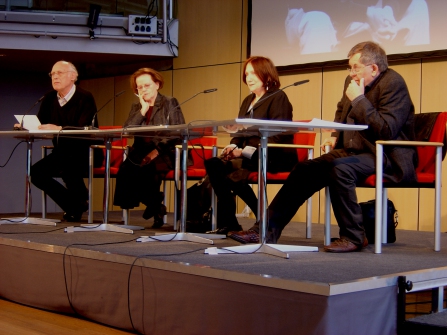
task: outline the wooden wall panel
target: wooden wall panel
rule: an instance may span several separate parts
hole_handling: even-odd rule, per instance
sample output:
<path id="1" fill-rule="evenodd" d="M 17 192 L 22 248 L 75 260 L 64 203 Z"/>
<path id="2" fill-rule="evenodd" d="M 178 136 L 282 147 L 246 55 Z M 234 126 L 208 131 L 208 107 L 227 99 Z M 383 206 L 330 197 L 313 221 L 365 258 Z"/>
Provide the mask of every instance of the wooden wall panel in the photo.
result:
<path id="1" fill-rule="evenodd" d="M 173 92 L 175 97 L 181 102 L 185 101 L 199 92 L 213 88 L 217 88 L 216 92 L 199 95 L 182 105 L 182 109 L 187 123 L 196 120 L 223 120 L 237 117 L 240 104 L 240 89 L 241 85 L 240 66 L 237 62 L 236 64 L 229 64 L 187 69 L 182 69 L 174 70 Z"/>
<path id="2" fill-rule="evenodd" d="M 123 76 L 115 77 L 115 91 L 118 92 L 124 91 L 126 92 L 115 99 L 115 114 L 114 125 L 123 125 L 127 118 L 131 107 L 131 103 L 138 101 L 138 98 L 134 94 L 130 87 L 129 81 L 130 75 L 128 76 Z"/>
<path id="3" fill-rule="evenodd" d="M 313 118 L 321 118 L 321 91 L 322 93 L 321 78 L 322 74 L 321 71 L 315 71 L 311 72 L 308 72 L 289 75 L 281 75 L 280 78 L 282 87 L 284 87 L 299 81 L 305 80 L 309 80 L 309 82 L 298 86 L 292 86 L 285 89 L 285 92 L 293 106 L 293 116 L 294 120 L 309 120 Z"/>
<path id="4" fill-rule="evenodd" d="M 239 0 L 214 1 L 200 0 L 191 0 L 187 1 L 178 1 L 178 8 L 179 30 L 179 57 L 174 60 L 174 69 L 189 67 L 202 66 L 237 62 L 241 61 L 241 44 L 246 43 L 246 39 L 242 40 L 242 26 L 246 21 L 243 15 L 244 2 Z"/>
<path id="5" fill-rule="evenodd" d="M 92 93 L 95 99 L 97 109 L 103 108 L 97 114 L 98 121 L 100 125 L 113 125 L 114 115 L 114 109 L 113 98 L 115 93 L 114 88 L 114 77 L 108 78 L 103 78 L 80 81 L 79 86 L 88 91 Z M 111 99 L 112 97 L 112 101 L 108 101 Z"/>
<path id="6" fill-rule="evenodd" d="M 421 98 L 421 111 L 424 112 L 447 111 L 447 83 L 445 77 L 447 70 L 447 58 L 440 58 L 433 60 L 422 60 L 422 74 L 420 82 L 422 87 Z"/>
<path id="7" fill-rule="evenodd" d="M 390 67 L 400 74 L 404 79 L 406 83 L 413 103 L 415 108 L 415 113 L 420 113 L 421 111 L 421 65 L 419 61 L 413 61 L 395 65 L 391 62 Z"/>

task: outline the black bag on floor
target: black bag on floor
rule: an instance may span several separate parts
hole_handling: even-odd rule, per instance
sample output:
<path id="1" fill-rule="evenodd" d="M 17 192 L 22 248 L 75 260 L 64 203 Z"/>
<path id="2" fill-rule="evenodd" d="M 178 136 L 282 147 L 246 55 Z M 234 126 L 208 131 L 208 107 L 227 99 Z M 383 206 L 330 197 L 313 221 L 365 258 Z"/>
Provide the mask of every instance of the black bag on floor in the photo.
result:
<path id="1" fill-rule="evenodd" d="M 211 230 L 211 220 L 212 216 L 211 199 L 212 186 L 207 175 L 202 180 L 187 189 L 187 207 L 186 230 L 187 232 L 204 233 Z"/>
<path id="2" fill-rule="evenodd" d="M 361 207 L 363 216 L 363 223 L 367 239 L 370 244 L 375 244 L 375 208 L 376 200 L 370 200 L 370 201 L 359 203 Z M 392 201 L 388 199 L 387 202 L 387 243 L 394 243 L 396 240 L 396 236 L 395 229 L 398 224 L 398 215 L 394 205 Z"/>

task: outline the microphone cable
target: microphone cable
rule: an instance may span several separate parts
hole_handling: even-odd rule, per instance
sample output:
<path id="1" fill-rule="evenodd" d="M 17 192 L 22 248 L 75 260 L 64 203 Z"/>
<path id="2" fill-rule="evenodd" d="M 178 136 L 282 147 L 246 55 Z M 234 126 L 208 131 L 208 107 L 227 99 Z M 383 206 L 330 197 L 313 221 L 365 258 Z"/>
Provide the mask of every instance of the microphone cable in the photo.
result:
<path id="1" fill-rule="evenodd" d="M 108 242 L 95 244 L 79 243 L 75 243 L 67 245 L 64 250 L 63 255 L 62 263 L 63 269 L 64 282 L 65 286 L 65 290 L 68 302 L 73 312 L 77 315 L 81 315 L 74 306 L 72 300 L 70 296 L 67 279 L 66 260 L 67 252 L 71 247 L 76 246 L 98 246 L 105 245 L 122 244 L 134 241 L 136 240 L 136 238 L 132 238 L 134 239 L 124 241 L 112 242 Z M 71 255 L 75 258 L 76 256 Z"/>
<path id="2" fill-rule="evenodd" d="M 139 334 L 147 334 L 145 333 L 140 333 L 135 327 L 133 320 L 130 306 L 131 304 L 130 295 L 131 297 L 131 287 L 130 283 L 133 269 L 136 265 L 135 265 L 137 261 L 143 258 L 154 257 L 158 257 L 177 256 L 189 254 L 194 253 L 199 251 L 203 251 L 207 248 L 199 248 L 193 250 L 180 253 L 164 254 L 148 254 L 137 256 L 133 261 L 130 266 L 128 275 L 127 286 L 127 294 L 128 310 L 129 320 L 131 324 L 133 330 Z M 144 285 L 143 288 L 139 291 L 141 296 L 142 300 L 144 300 Z M 151 268 L 145 268 L 150 272 Z M 144 327 L 144 321 L 143 324 Z"/>
<path id="3" fill-rule="evenodd" d="M 0 168 L 2 168 L 6 166 L 9 162 L 12 156 L 16 149 L 21 143 L 25 143 L 27 141 L 22 140 L 18 142 L 14 147 L 5 163 L 2 165 L 0 165 Z"/>

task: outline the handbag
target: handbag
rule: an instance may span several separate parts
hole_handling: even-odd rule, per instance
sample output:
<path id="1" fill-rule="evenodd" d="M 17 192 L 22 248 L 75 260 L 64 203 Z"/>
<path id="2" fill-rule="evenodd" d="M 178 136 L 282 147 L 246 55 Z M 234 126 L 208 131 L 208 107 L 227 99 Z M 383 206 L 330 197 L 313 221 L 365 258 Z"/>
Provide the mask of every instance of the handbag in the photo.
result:
<path id="1" fill-rule="evenodd" d="M 361 207 L 363 216 L 363 224 L 365 231 L 366 236 L 370 244 L 375 244 L 375 208 L 376 200 L 370 200 L 370 201 L 359 203 Z M 392 201 L 387 198 L 387 243 L 394 243 L 396 240 L 396 235 L 395 230 L 398 224 L 398 213 Z"/>
<path id="2" fill-rule="evenodd" d="M 211 223 L 212 217 L 211 199 L 212 187 L 207 174 L 201 181 L 191 186 L 187 190 L 187 198 L 192 200 L 187 202 L 186 231 L 196 233 L 204 233 L 212 229 Z M 178 211 L 180 214 L 180 205 Z"/>

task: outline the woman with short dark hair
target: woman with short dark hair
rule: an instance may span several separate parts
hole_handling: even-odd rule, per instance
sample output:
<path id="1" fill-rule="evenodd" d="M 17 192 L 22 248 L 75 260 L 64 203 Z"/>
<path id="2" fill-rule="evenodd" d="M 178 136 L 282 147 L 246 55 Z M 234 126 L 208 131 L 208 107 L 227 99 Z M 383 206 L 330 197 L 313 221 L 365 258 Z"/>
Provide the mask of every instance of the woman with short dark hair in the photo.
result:
<path id="1" fill-rule="evenodd" d="M 239 196 L 251 209 L 257 216 L 257 198 L 247 181 L 248 176 L 251 172 L 258 171 L 258 149 L 260 142 L 260 136 L 248 136 L 246 137 L 233 137 L 229 145 L 224 148 L 220 157 L 211 158 L 205 161 L 205 166 L 212 186 L 218 199 L 217 220 L 217 229 L 208 233 L 226 234 L 231 231 L 243 230 L 236 219 L 236 205 L 234 197 Z M 254 56 L 244 61 L 242 79 L 252 93 L 244 99 L 241 105 L 238 118 L 250 118 L 270 120 L 292 121 L 292 106 L 284 92 L 279 90 L 280 82 L 278 73 L 273 63 L 268 57 Z M 269 148 L 268 153 L 268 168 L 269 172 L 290 171 L 297 161 L 296 149 Z M 268 143 L 293 143 L 293 135 L 279 135 L 269 137 Z"/>

